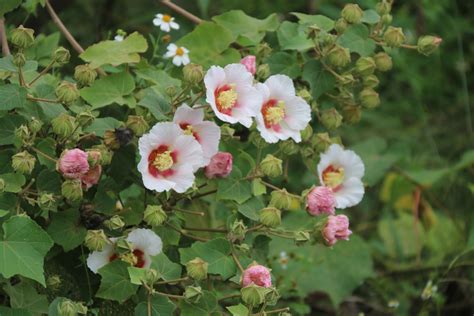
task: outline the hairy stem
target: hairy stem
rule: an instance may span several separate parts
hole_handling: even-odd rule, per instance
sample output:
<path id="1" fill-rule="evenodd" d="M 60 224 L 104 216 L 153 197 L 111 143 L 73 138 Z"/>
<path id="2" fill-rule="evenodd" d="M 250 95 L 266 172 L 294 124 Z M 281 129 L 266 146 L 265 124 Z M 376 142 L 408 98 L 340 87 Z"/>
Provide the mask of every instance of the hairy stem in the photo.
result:
<path id="1" fill-rule="evenodd" d="M 161 3 L 177 13 L 183 16 L 189 20 L 197 24 L 199 24 L 203 21 L 200 18 L 194 15 L 188 11 L 177 5 L 173 3 L 169 0 L 162 0 Z"/>
<path id="2" fill-rule="evenodd" d="M 5 29 L 5 22 L 4 18 L 0 18 L 0 34 L 2 50 L 3 56 L 9 56 L 11 53 L 8 44 L 8 42 Z"/>

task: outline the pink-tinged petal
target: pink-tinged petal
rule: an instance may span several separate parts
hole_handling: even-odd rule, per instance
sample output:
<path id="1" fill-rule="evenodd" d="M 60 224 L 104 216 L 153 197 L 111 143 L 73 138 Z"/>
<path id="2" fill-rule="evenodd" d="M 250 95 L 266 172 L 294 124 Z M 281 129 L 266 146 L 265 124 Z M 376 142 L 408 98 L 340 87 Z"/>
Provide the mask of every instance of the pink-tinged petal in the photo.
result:
<path id="1" fill-rule="evenodd" d="M 242 286 L 245 287 L 254 284 L 258 286 L 265 287 L 271 287 L 272 285 L 270 270 L 264 266 L 260 265 L 252 265 L 245 270 L 242 276 Z"/>
<path id="2" fill-rule="evenodd" d="M 288 97 L 292 97 L 296 95 L 296 93 L 293 82 L 288 76 L 284 75 L 273 75 L 268 78 L 264 83 L 268 88 L 272 97 L 279 100 L 283 100 Z"/>
<path id="3" fill-rule="evenodd" d="M 353 233 L 349 229 L 349 219 L 344 215 L 338 215 L 336 216 L 330 215 L 327 220 L 326 224 L 322 230 L 322 234 L 328 246 L 332 246 L 339 240 L 348 240 L 350 235 Z"/>
<path id="4" fill-rule="evenodd" d="M 193 125 L 193 129 L 198 136 L 199 137 L 198 141 L 202 147 L 204 159 L 204 164 L 207 165 L 210 161 L 210 160 L 218 151 L 219 144 L 221 136 L 221 132 L 219 127 L 213 122 L 207 121 L 203 122 L 195 125 Z"/>
<path id="5" fill-rule="evenodd" d="M 225 152 L 219 152 L 211 158 L 210 163 L 206 166 L 205 171 L 206 178 L 226 177 L 230 174 L 232 170 L 233 160 L 232 154 Z"/>
<path id="6" fill-rule="evenodd" d="M 90 188 L 98 183 L 100 179 L 102 171 L 102 167 L 100 165 L 96 165 L 96 166 L 92 168 L 85 174 L 80 178 L 82 182 L 82 183 L 86 190 Z"/>
<path id="7" fill-rule="evenodd" d="M 323 186 L 319 186 L 311 190 L 307 197 L 307 202 L 306 206 L 307 210 L 311 215 L 315 216 L 323 214 L 327 214 L 334 215 L 335 213 L 336 198 L 332 190 L 329 188 Z"/>
<path id="8" fill-rule="evenodd" d="M 175 113 L 173 120 L 173 122 L 179 125 L 182 123 L 186 123 L 190 125 L 194 125 L 203 122 L 204 118 L 204 113 L 203 109 L 194 109 L 188 106 L 188 105 L 184 103 L 179 107 L 178 107 Z"/>
<path id="9" fill-rule="evenodd" d="M 81 150 L 76 148 L 71 150 L 66 150 L 61 157 L 58 162 L 58 167 L 59 171 L 63 174 L 63 176 L 67 178 L 78 179 L 89 171 L 88 154 Z"/>
<path id="10" fill-rule="evenodd" d="M 249 72 L 253 75 L 255 75 L 256 71 L 256 56 L 252 55 L 249 55 L 241 59 L 240 63 L 244 65 Z"/>
<path id="11" fill-rule="evenodd" d="M 362 181 L 358 178 L 353 177 L 345 181 L 341 186 L 335 193 L 336 202 L 336 206 L 338 209 L 342 209 L 354 206 L 360 203 L 364 195 L 365 190 Z"/>

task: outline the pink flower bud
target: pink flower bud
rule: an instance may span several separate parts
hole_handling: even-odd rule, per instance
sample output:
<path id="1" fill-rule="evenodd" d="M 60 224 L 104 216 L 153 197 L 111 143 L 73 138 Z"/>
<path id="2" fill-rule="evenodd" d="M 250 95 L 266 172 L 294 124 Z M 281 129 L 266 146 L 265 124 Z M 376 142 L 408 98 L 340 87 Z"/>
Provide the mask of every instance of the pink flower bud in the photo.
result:
<path id="1" fill-rule="evenodd" d="M 258 286 L 267 287 L 271 287 L 272 285 L 270 270 L 264 266 L 256 264 L 258 265 L 253 265 L 247 268 L 244 272 L 242 278 L 242 286 L 245 287 L 251 285 L 252 283 Z"/>
<path id="2" fill-rule="evenodd" d="M 307 197 L 307 203 L 306 208 L 309 214 L 315 216 L 323 214 L 327 214 L 334 215 L 335 213 L 335 208 L 336 200 L 333 192 L 330 188 L 323 186 L 319 186 L 311 190 Z"/>
<path id="3" fill-rule="evenodd" d="M 240 63 L 244 65 L 249 72 L 253 74 L 251 75 L 255 75 L 256 71 L 256 57 L 253 55 L 249 55 L 241 59 Z"/>
<path id="4" fill-rule="evenodd" d="M 88 154 L 81 150 L 76 148 L 71 150 L 66 150 L 58 162 L 58 168 L 65 178 L 78 179 L 89 171 Z"/>
<path id="5" fill-rule="evenodd" d="M 322 231 L 322 235 L 329 246 L 333 246 L 338 240 L 349 240 L 349 236 L 353 233 L 349 229 L 349 220 L 347 216 L 343 215 L 338 215 L 336 216 L 330 215 Z"/>
<path id="6" fill-rule="evenodd" d="M 96 166 L 92 168 L 85 174 L 81 177 L 81 179 L 83 186 L 86 190 L 88 189 L 99 182 L 101 176 L 102 168 L 100 165 L 96 165 Z"/>
<path id="7" fill-rule="evenodd" d="M 232 166 L 233 158 L 231 153 L 225 152 L 219 152 L 214 155 L 211 159 L 210 163 L 206 166 L 205 170 L 205 174 L 207 178 L 224 177 L 228 176 L 232 170 Z"/>

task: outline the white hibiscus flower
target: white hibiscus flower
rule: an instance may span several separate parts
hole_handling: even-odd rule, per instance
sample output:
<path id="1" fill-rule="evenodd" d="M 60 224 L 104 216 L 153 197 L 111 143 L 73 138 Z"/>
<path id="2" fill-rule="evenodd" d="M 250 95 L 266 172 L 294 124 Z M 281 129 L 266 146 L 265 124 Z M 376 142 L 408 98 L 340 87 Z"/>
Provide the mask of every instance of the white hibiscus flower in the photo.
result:
<path id="1" fill-rule="evenodd" d="M 253 86 L 253 75 L 241 64 L 230 64 L 223 68 L 218 66 L 213 66 L 208 70 L 204 79 L 206 90 L 206 100 L 211 106 L 217 117 L 221 120 L 232 124 L 239 123 L 248 128 L 252 125 L 252 118 L 257 115 L 262 103 L 260 94 Z"/>
<path id="2" fill-rule="evenodd" d="M 166 58 L 173 58 L 172 60 L 173 64 L 177 66 L 186 65 L 190 63 L 189 52 L 189 50 L 184 47 L 179 47 L 176 45 L 172 43 L 167 46 L 167 51 L 165 55 L 163 56 Z"/>
<path id="3" fill-rule="evenodd" d="M 334 193 L 336 201 L 336 208 L 342 209 L 356 205 L 362 200 L 364 193 L 364 186 L 361 180 L 365 172 L 365 168 L 362 160 L 356 153 L 350 150 L 344 150 L 339 144 L 332 144 L 325 153 L 321 154 L 320 162 L 317 167 L 321 184 L 331 188 Z"/>
<path id="4" fill-rule="evenodd" d="M 179 29 L 179 24 L 173 21 L 175 20 L 175 19 L 169 15 L 157 14 L 156 14 L 154 20 L 153 18 L 153 23 L 155 26 L 159 26 L 162 31 L 166 32 L 170 32 L 171 29 Z"/>

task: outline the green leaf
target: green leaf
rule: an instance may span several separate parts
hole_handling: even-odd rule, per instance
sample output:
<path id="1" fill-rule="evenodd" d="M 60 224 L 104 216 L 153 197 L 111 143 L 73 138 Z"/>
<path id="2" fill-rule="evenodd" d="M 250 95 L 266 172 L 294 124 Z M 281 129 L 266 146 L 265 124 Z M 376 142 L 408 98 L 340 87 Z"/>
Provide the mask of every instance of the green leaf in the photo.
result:
<path id="1" fill-rule="evenodd" d="M 350 50 L 350 52 L 357 53 L 362 56 L 367 56 L 371 55 L 374 51 L 376 46 L 375 42 L 369 38 L 369 30 L 365 25 L 361 24 L 356 24 L 348 27 L 345 32 L 341 35 L 337 41 L 340 45 Z"/>
<path id="2" fill-rule="evenodd" d="M 6 192 L 17 193 L 21 191 L 22 187 L 26 182 L 26 181 L 25 177 L 21 174 L 11 173 L 8 173 L 0 175 L 0 178 L 4 180 L 5 182 L 5 186 L 4 191 Z"/>
<path id="3" fill-rule="evenodd" d="M 50 193 L 60 194 L 61 190 L 61 182 L 62 184 L 61 178 L 58 172 L 45 169 L 43 169 L 39 174 L 36 181 L 36 185 L 38 190 L 41 191 L 52 192 Z"/>
<path id="4" fill-rule="evenodd" d="M 100 298 L 113 300 L 121 303 L 125 301 L 137 291 L 138 286 L 131 283 L 129 276 L 128 269 L 129 265 L 121 260 L 115 260 L 98 270 L 102 278 L 100 286 L 96 296 Z"/>
<path id="5" fill-rule="evenodd" d="M 225 308 L 230 311 L 232 315 L 233 316 L 247 316 L 249 313 L 249 311 L 247 307 L 242 304 L 237 304 L 239 305 L 229 306 Z"/>
<path id="6" fill-rule="evenodd" d="M 48 234 L 35 222 L 27 216 L 21 215 L 19 216 L 14 216 L 7 220 L 3 225 L 4 234 L 3 239 L 0 243 L 0 272 L 4 277 L 8 278 L 18 274 L 35 280 L 45 286 L 45 281 L 43 271 L 43 264 L 44 258 L 48 251 L 53 246 L 53 242 Z"/>
<path id="7" fill-rule="evenodd" d="M 149 110 L 152 115 L 159 121 L 167 120 L 170 118 L 165 114 L 170 111 L 171 107 L 170 102 L 161 94 L 151 87 L 144 90 L 144 97 L 138 103 L 138 105 L 144 107 Z"/>
<path id="8" fill-rule="evenodd" d="M 51 59 L 51 53 L 55 51 L 59 45 L 60 33 L 58 32 L 53 33 L 53 34 L 46 36 L 43 34 L 39 34 L 36 36 L 34 45 L 26 50 L 25 53 L 27 59 L 32 60 L 38 61 L 40 65 L 45 67 L 50 63 Z"/>
<path id="9" fill-rule="evenodd" d="M 0 86 L 0 100 L 2 100 L 0 103 L 0 111 L 8 111 L 14 109 L 18 109 L 24 107 L 26 103 L 26 95 L 27 93 L 25 88 L 15 84 L 8 84 L 6 85 Z"/>
<path id="10" fill-rule="evenodd" d="M 190 303 L 185 300 L 180 300 L 180 306 L 181 316 L 208 316 L 217 313 L 217 315 L 221 315 L 217 311 L 217 299 L 215 295 L 209 291 L 204 290 L 203 295 L 199 302 L 194 304 Z"/>
<path id="11" fill-rule="evenodd" d="M 95 133 L 98 137 L 103 137 L 105 133 L 105 131 L 109 130 L 113 130 L 119 127 L 123 124 L 122 123 L 116 119 L 112 117 L 108 117 L 104 118 L 96 118 L 91 125 L 84 129 L 85 132 L 91 133 Z"/>
<path id="12" fill-rule="evenodd" d="M 240 171 L 237 167 L 234 167 L 231 174 L 228 178 L 222 179 L 218 182 L 217 194 L 216 195 L 217 199 L 224 200 L 231 200 L 241 204 L 250 198 L 252 192 L 250 183 L 246 180 L 242 180 L 242 175 Z"/>
<path id="13" fill-rule="evenodd" d="M 15 139 L 15 129 L 25 122 L 25 119 L 18 115 L 14 114 L 10 114 L 0 118 L 0 145 L 6 145 L 13 144 Z"/>
<path id="14" fill-rule="evenodd" d="M 292 12 L 291 14 L 295 16 L 299 19 L 299 23 L 301 24 L 305 24 L 307 26 L 315 25 L 321 29 L 327 32 L 331 31 L 334 28 L 335 22 L 331 19 L 325 16 L 321 15 L 310 15 L 302 13 Z"/>
<path id="15" fill-rule="evenodd" d="M 13 309 L 6 307 L 0 306 L 0 315 L 5 316 L 32 316 L 34 315 L 30 312 L 26 310 L 22 309 Z"/>
<path id="16" fill-rule="evenodd" d="M 242 204 L 238 206 L 238 212 L 245 216 L 246 217 L 252 220 L 257 221 L 259 220 L 259 212 L 262 208 L 266 207 L 265 206 L 261 200 L 257 197 L 253 197 Z"/>
<path id="17" fill-rule="evenodd" d="M 267 63 L 269 66 L 272 74 L 283 74 L 288 76 L 293 79 L 298 78 L 301 74 L 301 68 L 298 62 L 296 53 L 277 52 L 273 54 L 267 59 Z"/>
<path id="18" fill-rule="evenodd" d="M 6 283 L 3 288 L 8 295 L 10 299 L 10 303 L 11 307 L 21 309 L 27 310 L 34 313 L 41 314 L 46 314 L 48 311 L 48 307 L 49 303 L 47 299 L 46 295 L 38 294 L 35 288 L 30 283 L 25 280 L 15 285 L 11 285 L 10 283 Z"/>
<path id="19" fill-rule="evenodd" d="M 284 21 L 280 26 L 277 33 L 278 40 L 282 50 L 292 50 L 305 51 L 313 47 L 313 44 L 311 40 L 307 38 L 307 36 L 305 33 L 305 26 L 295 23 Z"/>
<path id="20" fill-rule="evenodd" d="M 152 257 L 152 262 L 151 267 L 160 273 L 161 277 L 165 280 L 172 280 L 177 279 L 181 277 L 182 269 L 181 265 L 177 263 L 171 261 L 164 253 L 161 253 L 156 256 Z"/>
<path id="21" fill-rule="evenodd" d="M 142 285 L 142 282 L 146 281 L 146 274 L 147 270 L 142 268 L 138 268 L 133 266 L 129 266 L 128 269 L 128 271 L 131 283 L 134 284 L 138 285 Z"/>
<path id="22" fill-rule="evenodd" d="M 181 86 L 181 81 L 171 76 L 163 70 L 148 67 L 142 68 L 135 70 L 137 77 L 142 79 L 153 85 L 153 89 L 158 92 L 162 95 L 166 95 L 166 89 L 169 87 L 175 87 L 178 91 Z"/>
<path id="23" fill-rule="evenodd" d="M 320 96 L 334 88 L 335 82 L 335 78 L 332 74 L 327 71 L 319 61 L 315 60 L 310 60 L 304 65 L 303 70 L 303 79 L 310 84 L 311 90 L 311 94 L 316 101 Z"/>
<path id="24" fill-rule="evenodd" d="M 175 304 L 171 302 L 168 298 L 161 296 L 154 296 L 151 300 L 151 316 L 170 316 L 174 315 L 174 312 L 176 308 Z M 147 315 L 148 308 L 147 306 L 147 302 L 141 302 L 136 306 L 135 311 L 135 316 L 140 316 Z"/>
<path id="25" fill-rule="evenodd" d="M 52 215 L 51 223 L 48 228 L 47 231 L 56 243 L 62 246 L 66 252 L 70 251 L 80 245 L 83 241 L 87 233 L 86 228 L 81 224 L 79 210 L 77 209 L 70 209 L 62 212 L 54 213 Z"/>
<path id="26" fill-rule="evenodd" d="M 15 9 L 20 5 L 22 1 L 20 0 L 2 0 L 2 3 L 0 7 L 0 17 L 4 15 L 4 14 L 14 10 Z"/>
<path id="27" fill-rule="evenodd" d="M 79 57 L 90 64 L 92 68 L 96 68 L 108 64 L 115 66 L 126 63 L 138 63 L 140 59 L 139 53 L 147 52 L 148 46 L 146 39 L 141 34 L 134 32 L 128 36 L 122 41 L 118 41 L 106 40 L 88 47 Z"/>
<path id="28" fill-rule="evenodd" d="M 191 62 L 203 65 L 203 67 L 208 67 L 212 65 L 219 65 L 223 66 L 230 63 L 238 62 L 240 59 L 240 55 L 238 51 L 232 48 L 229 48 L 230 44 L 234 42 L 235 38 L 231 32 L 225 28 L 213 22 L 202 22 L 190 33 L 181 38 L 177 43 L 177 45 L 186 47 L 190 52 L 189 54 Z"/>
<path id="29" fill-rule="evenodd" d="M 36 145 L 37 148 L 42 152 L 46 154 L 51 157 L 55 157 L 56 155 L 56 142 L 53 138 L 49 137 L 47 138 L 41 139 Z M 47 167 L 48 169 L 53 170 L 56 168 L 56 163 L 45 157 L 43 155 L 37 154 L 38 161 L 43 165 Z"/>
<path id="30" fill-rule="evenodd" d="M 199 257 L 209 263 L 208 272 L 212 274 L 219 274 L 225 279 L 232 277 L 236 272 L 236 266 L 233 260 L 230 256 L 231 250 L 231 245 L 226 239 L 218 238 L 205 242 L 196 242 L 189 248 L 183 248 L 179 249 L 181 257 L 181 263 L 184 264 L 193 259 Z"/>
<path id="31" fill-rule="evenodd" d="M 237 42 L 243 46 L 250 46 L 258 44 L 265 36 L 267 31 L 273 32 L 278 28 L 279 22 L 276 14 L 272 14 L 262 20 L 257 19 L 249 16 L 240 10 L 232 10 L 220 15 L 213 17 L 213 21 L 222 26 L 232 33 Z"/>
<path id="32" fill-rule="evenodd" d="M 374 10 L 370 9 L 371 10 L 365 10 L 362 17 L 361 21 L 364 23 L 371 24 L 376 24 L 380 21 L 380 17 L 378 13 Z"/>
<path id="33" fill-rule="evenodd" d="M 122 72 L 120 73 L 113 74 L 95 81 L 91 86 L 81 89 L 80 92 L 82 98 L 92 105 L 93 109 L 97 109 L 113 103 L 116 103 L 120 105 L 129 104 L 129 100 L 124 97 L 130 94 L 135 88 L 135 83 L 132 76 L 126 72 Z"/>

